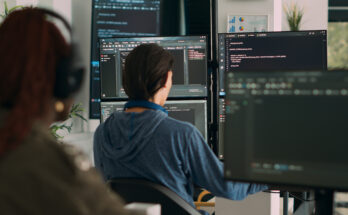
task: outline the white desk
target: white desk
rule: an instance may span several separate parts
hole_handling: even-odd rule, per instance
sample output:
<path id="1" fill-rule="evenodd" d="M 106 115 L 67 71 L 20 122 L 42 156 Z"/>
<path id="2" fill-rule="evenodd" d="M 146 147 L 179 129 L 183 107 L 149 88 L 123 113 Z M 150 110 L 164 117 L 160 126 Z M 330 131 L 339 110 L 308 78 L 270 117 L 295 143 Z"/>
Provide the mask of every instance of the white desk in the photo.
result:
<path id="1" fill-rule="evenodd" d="M 265 193 L 261 192 L 253 195 L 250 195 L 245 199 L 241 201 L 234 201 L 222 198 L 217 197 L 215 207 L 215 215 L 280 215 L 280 204 L 281 200 L 279 194 L 275 194 Z"/>

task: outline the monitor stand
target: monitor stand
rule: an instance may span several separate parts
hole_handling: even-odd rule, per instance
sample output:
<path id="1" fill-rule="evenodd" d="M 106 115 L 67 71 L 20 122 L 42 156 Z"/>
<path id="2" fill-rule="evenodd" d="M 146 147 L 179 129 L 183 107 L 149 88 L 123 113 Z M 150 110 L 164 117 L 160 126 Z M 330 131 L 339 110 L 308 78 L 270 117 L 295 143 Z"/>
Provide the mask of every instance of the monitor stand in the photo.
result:
<path id="1" fill-rule="evenodd" d="M 312 194 L 310 198 L 316 200 L 314 201 L 307 199 L 307 201 L 302 202 L 302 203 L 298 209 L 294 212 L 294 215 L 333 215 L 333 199 L 334 191 L 332 190 L 322 189 L 318 189 L 310 193 Z M 314 198 L 313 196 L 314 193 Z"/>
<path id="2" fill-rule="evenodd" d="M 315 215 L 333 215 L 333 203 L 334 197 L 333 199 L 334 191 L 332 190 L 322 189 L 324 190 L 316 190 L 315 193 Z"/>

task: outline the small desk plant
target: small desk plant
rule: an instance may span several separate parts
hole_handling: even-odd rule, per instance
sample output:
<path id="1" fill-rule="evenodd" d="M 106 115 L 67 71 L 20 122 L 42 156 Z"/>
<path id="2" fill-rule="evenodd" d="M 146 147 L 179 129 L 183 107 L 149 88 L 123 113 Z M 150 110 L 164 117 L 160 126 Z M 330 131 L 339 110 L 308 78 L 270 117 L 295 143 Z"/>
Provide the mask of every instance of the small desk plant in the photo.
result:
<path id="1" fill-rule="evenodd" d="M 83 117 L 84 108 L 83 108 L 81 103 L 77 104 L 73 104 L 73 105 L 69 113 L 68 118 L 65 122 L 55 123 L 50 126 L 50 129 L 53 136 L 57 139 L 62 139 L 63 137 L 62 133 L 65 131 L 69 133 L 72 131 L 73 123 L 70 119 L 80 118 L 83 122 L 87 122 L 86 118 Z M 4 9 L 3 13 L 0 14 L 1 21 L 5 19 L 10 13 L 18 9 L 24 8 L 24 6 L 15 6 L 9 9 L 6 1 L 4 1 Z"/>
<path id="2" fill-rule="evenodd" d="M 284 4 L 284 11 L 289 25 L 290 31 L 299 31 L 300 29 L 302 19 L 304 14 L 304 10 L 297 4 L 293 2 L 290 4 Z"/>
<path id="3" fill-rule="evenodd" d="M 0 17 L 2 20 L 6 18 L 9 14 L 17 9 L 23 8 L 23 6 L 17 5 L 19 6 L 15 6 L 11 8 L 8 8 L 7 2 L 5 0 L 4 2 L 4 10 L 2 14 L 0 14 Z"/>
<path id="4" fill-rule="evenodd" d="M 19 5 L 15 6 L 11 8 L 8 8 L 7 3 L 8 2 L 4 1 L 4 9 L 3 13 L 0 13 L 0 19 L 1 17 L 0 21 L 4 20 L 9 14 L 18 9 L 23 8 L 23 6 Z"/>
<path id="5" fill-rule="evenodd" d="M 83 122 L 87 122 L 87 119 L 82 115 L 84 111 L 84 108 L 83 108 L 81 103 L 77 104 L 73 104 L 69 113 L 68 118 L 66 121 L 52 124 L 50 128 L 51 130 L 52 135 L 56 137 L 56 139 L 61 139 L 65 136 L 62 135 L 62 131 L 65 131 L 69 133 L 71 132 L 73 125 L 73 121 L 69 122 L 69 119 L 75 119 L 75 118 L 83 120 L 81 121 Z"/>

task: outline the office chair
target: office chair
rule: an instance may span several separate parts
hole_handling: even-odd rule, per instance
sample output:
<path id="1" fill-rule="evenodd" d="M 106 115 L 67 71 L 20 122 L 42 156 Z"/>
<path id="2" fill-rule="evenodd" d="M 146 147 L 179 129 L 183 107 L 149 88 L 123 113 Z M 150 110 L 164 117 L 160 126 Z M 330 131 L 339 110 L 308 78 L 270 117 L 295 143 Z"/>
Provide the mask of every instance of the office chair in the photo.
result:
<path id="1" fill-rule="evenodd" d="M 108 181 L 108 184 L 111 188 L 114 191 L 123 198 L 126 203 L 137 202 L 153 203 L 157 203 L 161 205 L 162 215 L 202 215 L 198 211 L 174 192 L 166 187 L 146 180 L 140 179 L 112 179 Z"/>

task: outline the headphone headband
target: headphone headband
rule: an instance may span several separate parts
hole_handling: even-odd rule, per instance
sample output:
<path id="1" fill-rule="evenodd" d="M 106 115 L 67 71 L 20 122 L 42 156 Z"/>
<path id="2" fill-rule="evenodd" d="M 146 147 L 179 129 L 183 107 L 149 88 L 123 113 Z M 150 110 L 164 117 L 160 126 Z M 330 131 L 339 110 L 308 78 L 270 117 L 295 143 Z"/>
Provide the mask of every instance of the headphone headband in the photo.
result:
<path id="1" fill-rule="evenodd" d="M 41 8 L 36 9 L 46 15 L 48 15 L 55 18 L 59 19 L 64 25 L 72 35 L 72 29 L 70 25 L 66 19 L 64 17 L 57 13 L 53 11 L 47 9 Z"/>
<path id="2" fill-rule="evenodd" d="M 78 52 L 78 48 L 76 43 L 70 42 L 70 51 L 69 55 L 65 57 L 61 57 L 61 58 L 57 60 L 56 71 L 56 75 L 54 87 L 54 97 L 60 99 L 64 99 L 69 97 L 79 89 L 82 84 L 83 75 L 85 70 L 82 63 Z M 60 20 L 69 32 L 72 41 L 73 36 L 72 33 L 72 29 L 70 25 L 64 17 L 57 13 L 47 9 L 41 8 L 39 9 L 35 9 L 45 15 L 47 15 Z M 62 35 L 64 33 L 60 32 Z"/>

